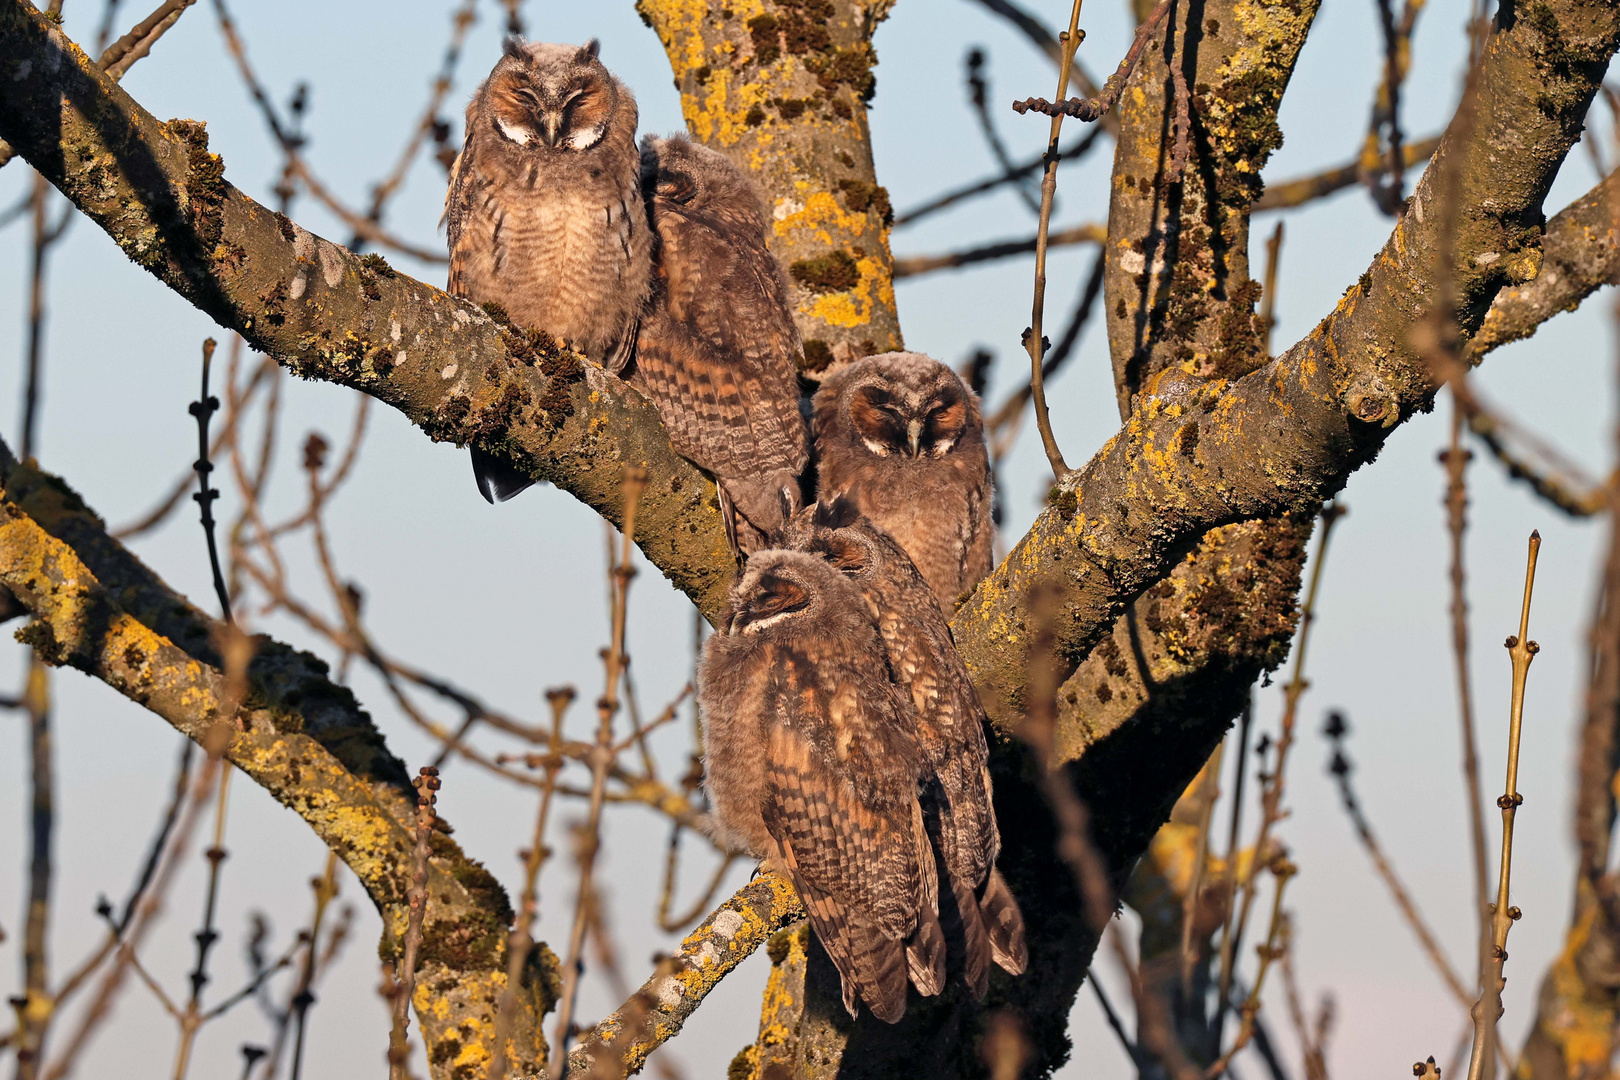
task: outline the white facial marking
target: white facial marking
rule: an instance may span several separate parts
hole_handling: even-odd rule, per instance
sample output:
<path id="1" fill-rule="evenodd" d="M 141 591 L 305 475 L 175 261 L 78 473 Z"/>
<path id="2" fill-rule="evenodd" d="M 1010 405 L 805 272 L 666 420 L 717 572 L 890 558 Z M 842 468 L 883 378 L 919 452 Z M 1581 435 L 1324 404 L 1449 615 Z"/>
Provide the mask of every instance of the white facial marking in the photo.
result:
<path id="1" fill-rule="evenodd" d="M 587 150 L 594 146 L 601 141 L 605 134 L 605 124 L 598 124 L 589 128 L 578 131 L 570 135 L 565 142 L 570 149 L 579 150 Z"/>
<path id="2" fill-rule="evenodd" d="M 888 456 L 890 452 L 889 447 L 875 440 L 863 438 L 863 443 L 869 451 L 878 456 Z"/>
<path id="3" fill-rule="evenodd" d="M 511 141 L 521 146 L 528 144 L 532 136 L 528 130 L 518 126 L 508 124 L 505 120 L 497 118 L 496 123 L 498 128 L 503 135 Z"/>
<path id="4" fill-rule="evenodd" d="M 761 620 L 745 624 L 742 629 L 744 633 L 757 633 L 789 617 L 795 612 L 784 611 L 773 615 Z"/>
<path id="5" fill-rule="evenodd" d="M 952 439 L 936 443 L 931 451 L 931 455 L 936 458 L 942 457 L 949 453 L 953 447 L 956 440 Z"/>

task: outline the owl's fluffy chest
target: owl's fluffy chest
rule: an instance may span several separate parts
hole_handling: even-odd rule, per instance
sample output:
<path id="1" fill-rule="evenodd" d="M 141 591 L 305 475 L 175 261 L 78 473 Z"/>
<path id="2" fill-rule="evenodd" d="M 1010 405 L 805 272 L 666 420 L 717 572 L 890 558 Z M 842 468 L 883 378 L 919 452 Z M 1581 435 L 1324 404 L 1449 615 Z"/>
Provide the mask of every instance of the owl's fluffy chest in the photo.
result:
<path id="1" fill-rule="evenodd" d="M 635 180 L 584 168 L 548 169 L 531 162 L 506 171 L 502 180 L 488 185 L 460 239 L 463 249 L 462 291 L 474 299 L 498 302 L 517 324 L 542 330 L 579 347 L 598 361 L 622 339 L 646 295 L 652 240 Z"/>

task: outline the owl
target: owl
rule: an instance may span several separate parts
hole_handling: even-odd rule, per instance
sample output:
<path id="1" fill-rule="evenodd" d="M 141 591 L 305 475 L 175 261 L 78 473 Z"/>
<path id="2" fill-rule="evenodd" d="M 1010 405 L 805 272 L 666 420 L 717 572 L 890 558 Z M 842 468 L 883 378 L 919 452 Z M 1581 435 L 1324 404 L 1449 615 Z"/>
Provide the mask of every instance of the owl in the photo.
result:
<path id="1" fill-rule="evenodd" d="M 751 179 L 725 156 L 679 135 L 642 142 L 643 184 L 657 241 L 652 297 L 642 320 L 632 381 L 656 404 L 676 451 L 716 477 L 728 536 L 734 551 L 751 552 L 802 503 L 798 479 L 808 460 L 808 435 L 800 407 L 796 367 L 801 348 L 780 266 L 766 246 L 767 217 L 761 194 Z"/>
<path id="2" fill-rule="evenodd" d="M 812 927 L 841 975 L 844 1005 L 854 1017 L 859 999 L 880 1019 L 896 1023 L 905 1012 L 907 979 L 926 995 L 937 994 L 945 982 L 945 941 L 939 921 L 936 867 L 917 791 L 919 756 L 907 699 L 889 679 L 876 630 L 857 587 L 828 562 L 805 552 L 756 550 L 731 594 L 728 616 L 706 645 L 699 673 L 707 788 L 720 841 L 747 849 L 790 877 L 804 902 Z"/>
<path id="3" fill-rule="evenodd" d="M 935 596 L 903 549 L 844 500 L 813 505 L 795 516 L 775 540 L 782 547 L 820 556 L 845 575 L 857 587 L 877 628 L 891 678 L 910 699 L 920 760 L 922 805 L 949 889 L 941 914 L 948 932 L 960 928 L 966 982 L 981 999 L 986 991 L 991 960 L 1011 974 L 1021 974 L 1028 962 L 1022 913 L 995 864 L 999 846 L 984 732 L 985 715 Z"/>
<path id="4" fill-rule="evenodd" d="M 898 543 L 918 569 L 947 613 L 990 572 L 992 564 L 991 478 L 978 399 L 960 377 L 943 364 L 917 353 L 878 354 L 852 363 L 824 381 L 814 397 L 813 427 L 819 474 L 818 497 L 826 502 L 841 495 Z"/>
<path id="5" fill-rule="evenodd" d="M 497 303 L 517 326 L 545 332 L 615 372 L 623 368 L 635 346 L 637 321 L 650 287 L 653 240 L 640 187 L 640 160 L 636 145 L 637 106 L 631 92 L 601 64 L 596 40 L 581 47 L 525 41 L 509 35 L 499 61 L 468 107 L 464 147 L 452 167 L 445 212 L 449 249 L 449 292 L 482 304 Z M 481 491 L 492 503 L 515 495 L 533 481 L 474 449 L 473 460 Z"/>

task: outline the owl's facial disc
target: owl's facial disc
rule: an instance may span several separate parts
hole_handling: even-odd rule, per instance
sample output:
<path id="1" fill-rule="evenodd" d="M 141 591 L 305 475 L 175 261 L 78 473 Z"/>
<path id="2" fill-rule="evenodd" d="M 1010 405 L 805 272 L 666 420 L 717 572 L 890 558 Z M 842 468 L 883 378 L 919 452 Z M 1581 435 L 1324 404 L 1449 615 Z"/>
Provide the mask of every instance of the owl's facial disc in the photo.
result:
<path id="1" fill-rule="evenodd" d="M 885 457 L 897 452 L 910 454 L 912 443 L 906 420 L 902 415 L 900 405 L 888 391 L 876 386 L 866 386 L 858 389 L 851 396 L 849 412 L 851 422 L 866 448 L 875 455 Z"/>
<path id="2" fill-rule="evenodd" d="M 949 388 L 931 403 L 922 427 L 918 454 L 938 458 L 950 452 L 965 431 L 967 420 L 967 403 L 954 388 Z"/>
<path id="3" fill-rule="evenodd" d="M 809 591 L 800 583 L 767 571 L 761 575 L 752 591 L 733 615 L 729 630 L 730 634 L 757 633 L 808 607 L 811 601 Z"/>

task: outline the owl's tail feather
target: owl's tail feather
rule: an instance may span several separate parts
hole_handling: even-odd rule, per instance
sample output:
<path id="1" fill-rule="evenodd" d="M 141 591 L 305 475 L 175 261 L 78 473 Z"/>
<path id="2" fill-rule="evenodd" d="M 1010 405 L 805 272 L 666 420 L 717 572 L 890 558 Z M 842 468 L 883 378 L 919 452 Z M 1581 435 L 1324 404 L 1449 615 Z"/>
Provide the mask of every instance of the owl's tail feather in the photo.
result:
<path id="1" fill-rule="evenodd" d="M 987 993 L 989 968 L 995 953 L 981 911 L 980 903 L 971 885 L 967 882 L 953 877 L 950 881 L 952 901 L 942 913 L 942 920 L 948 915 L 953 930 L 959 930 L 963 951 L 963 977 L 968 987 L 978 999 L 983 1000 Z"/>
<path id="2" fill-rule="evenodd" d="M 491 455 L 475 446 L 470 448 L 473 469 L 479 493 L 491 504 L 507 501 L 536 483 L 533 477 L 519 471 L 504 460 Z"/>
<path id="3" fill-rule="evenodd" d="M 924 907 L 919 913 L 918 925 L 906 942 L 906 959 L 911 982 L 922 996 L 935 996 L 943 989 L 946 979 L 946 941 L 939 918 L 930 908 Z"/>
<path id="4" fill-rule="evenodd" d="M 1012 975 L 1020 975 L 1027 969 L 1028 957 L 1024 921 L 1018 904 L 998 869 L 992 867 L 979 901 L 979 911 L 988 934 L 992 957 L 996 964 Z"/>
<path id="5" fill-rule="evenodd" d="M 813 931 L 840 974 L 843 1003 L 852 1018 L 858 1016 L 858 1002 L 864 1001 L 873 1015 L 890 1024 L 898 1022 L 905 1013 L 909 968 L 906 944 L 889 937 L 865 915 L 846 906 L 841 900 L 810 885 L 800 872 L 790 847 L 779 846 L 777 852 L 782 864 L 788 869 L 807 912 Z"/>

